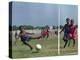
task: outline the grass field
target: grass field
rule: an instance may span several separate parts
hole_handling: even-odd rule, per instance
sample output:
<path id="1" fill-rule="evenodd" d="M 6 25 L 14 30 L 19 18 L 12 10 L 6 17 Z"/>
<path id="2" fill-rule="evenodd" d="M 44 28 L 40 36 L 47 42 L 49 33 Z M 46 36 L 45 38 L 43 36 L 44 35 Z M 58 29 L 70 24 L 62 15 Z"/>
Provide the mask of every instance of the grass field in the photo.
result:
<path id="1" fill-rule="evenodd" d="M 13 40 L 12 42 L 13 44 L 12 45 L 12 54 L 13 58 L 26 58 L 39 57 L 52 56 L 59 56 L 58 53 L 58 37 L 54 35 L 51 37 L 50 36 L 47 40 L 46 38 L 38 40 L 30 40 L 32 41 L 28 42 L 34 46 L 37 44 L 41 44 L 42 45 L 42 49 L 37 53 L 32 53 L 32 51 L 28 48 L 30 47 L 25 46 L 20 40 L 19 41 L 18 39 L 16 44 L 15 45 Z M 78 51 L 76 50 L 78 50 L 77 45 L 77 39 L 76 42 L 76 46 L 73 48 L 72 46 L 68 47 L 64 48 L 60 48 L 60 55 L 68 55 L 77 54 Z M 60 47 L 63 47 L 64 43 L 64 42 L 61 37 L 60 42 Z M 71 44 L 72 45 L 72 41 Z"/>
<path id="2" fill-rule="evenodd" d="M 68 54 L 72 55 L 73 53 L 73 55 L 78 54 L 78 40 L 76 40 L 76 43 L 74 48 L 73 46 L 73 41 L 71 39 L 71 43 L 69 47 L 68 48 L 68 43 L 67 45 L 64 49 L 63 47 L 62 49 L 64 42 L 61 38 L 60 43 L 60 49 L 61 47 L 60 51 L 60 55 L 70 55 Z"/>

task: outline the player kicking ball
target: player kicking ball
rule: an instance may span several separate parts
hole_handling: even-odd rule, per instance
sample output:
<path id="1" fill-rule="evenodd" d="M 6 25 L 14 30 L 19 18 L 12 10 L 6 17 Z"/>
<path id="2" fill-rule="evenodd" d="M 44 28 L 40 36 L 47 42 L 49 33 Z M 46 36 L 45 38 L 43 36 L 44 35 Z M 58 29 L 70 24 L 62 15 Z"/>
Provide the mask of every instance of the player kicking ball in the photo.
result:
<path id="1" fill-rule="evenodd" d="M 34 47 L 30 44 L 29 43 L 30 40 L 33 39 L 40 39 L 42 37 L 40 36 L 36 36 L 38 37 L 29 36 L 33 34 L 34 33 L 30 33 L 26 32 L 22 26 L 20 26 L 19 29 L 20 31 L 19 36 L 24 45 L 28 46 L 31 50 L 34 48 L 36 47 Z"/>
<path id="2" fill-rule="evenodd" d="M 68 42 L 68 39 L 69 35 L 68 37 L 69 32 L 70 20 L 69 18 L 66 18 L 66 23 L 63 28 L 60 32 L 60 34 L 63 30 L 64 31 L 64 35 L 63 38 L 65 45 L 64 43 L 64 48 L 65 48 Z"/>
<path id="3" fill-rule="evenodd" d="M 72 18 L 70 22 L 69 33 L 69 42 L 68 46 L 70 46 L 70 42 L 72 38 L 73 44 L 73 48 L 75 46 L 76 34 L 77 33 L 76 26 L 75 27 L 74 22 Z"/>

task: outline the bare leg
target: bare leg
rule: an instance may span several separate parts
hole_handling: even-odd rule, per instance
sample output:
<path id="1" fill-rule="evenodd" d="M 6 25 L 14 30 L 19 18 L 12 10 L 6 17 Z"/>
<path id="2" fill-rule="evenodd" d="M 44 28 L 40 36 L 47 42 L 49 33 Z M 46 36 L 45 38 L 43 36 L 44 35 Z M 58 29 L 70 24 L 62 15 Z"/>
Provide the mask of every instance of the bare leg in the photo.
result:
<path id="1" fill-rule="evenodd" d="M 65 45 L 64 43 L 64 48 L 65 48 L 68 42 L 67 38 L 64 36 L 63 38 Z"/>
<path id="2" fill-rule="evenodd" d="M 43 37 L 41 36 L 39 36 L 35 37 L 31 36 L 30 39 L 39 39 Z"/>
<path id="3" fill-rule="evenodd" d="M 34 48 L 27 42 L 22 42 L 26 45 L 32 50 Z"/>
<path id="4" fill-rule="evenodd" d="M 69 38 L 68 48 L 70 45 L 71 40 Z"/>
<path id="5" fill-rule="evenodd" d="M 73 39 L 73 48 L 75 45 L 75 39 Z"/>
<path id="6" fill-rule="evenodd" d="M 65 40 L 64 48 L 65 48 L 68 42 L 68 40 Z"/>

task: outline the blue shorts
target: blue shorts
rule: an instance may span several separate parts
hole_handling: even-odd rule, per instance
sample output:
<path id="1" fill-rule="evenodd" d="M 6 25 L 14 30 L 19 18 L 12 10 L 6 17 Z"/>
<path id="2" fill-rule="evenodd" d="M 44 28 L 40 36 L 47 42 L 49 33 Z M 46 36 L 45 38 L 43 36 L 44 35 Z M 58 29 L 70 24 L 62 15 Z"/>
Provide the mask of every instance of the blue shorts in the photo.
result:
<path id="1" fill-rule="evenodd" d="M 68 33 L 64 33 L 63 41 L 64 40 L 68 40 Z"/>

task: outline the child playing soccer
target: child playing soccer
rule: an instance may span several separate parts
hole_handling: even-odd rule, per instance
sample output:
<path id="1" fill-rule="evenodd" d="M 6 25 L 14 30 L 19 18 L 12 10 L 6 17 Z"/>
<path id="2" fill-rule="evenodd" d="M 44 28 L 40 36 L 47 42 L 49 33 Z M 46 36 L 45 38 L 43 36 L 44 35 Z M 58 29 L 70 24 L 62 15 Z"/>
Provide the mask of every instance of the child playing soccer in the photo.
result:
<path id="1" fill-rule="evenodd" d="M 44 28 L 43 30 L 42 28 L 41 34 L 44 39 L 45 37 L 48 38 L 49 36 L 49 29 L 48 28 Z"/>
<path id="2" fill-rule="evenodd" d="M 64 31 L 64 35 L 63 39 L 65 43 L 64 45 L 64 49 L 65 48 L 68 42 L 68 38 L 69 30 L 69 24 L 70 26 L 69 22 L 70 24 L 70 19 L 68 18 L 66 18 L 66 23 L 63 28 L 60 32 L 60 34 L 63 30 Z"/>
<path id="3" fill-rule="evenodd" d="M 70 22 L 71 23 L 69 29 L 69 42 L 68 46 L 70 46 L 70 41 L 72 38 L 73 42 L 73 48 L 75 46 L 75 42 L 76 34 L 76 25 L 75 27 L 74 22 L 72 18 Z"/>
<path id="4" fill-rule="evenodd" d="M 34 48 L 30 43 L 29 45 L 29 41 L 32 39 L 40 39 L 42 37 L 40 36 L 35 37 L 31 36 L 28 36 L 33 34 L 34 33 L 30 33 L 26 32 L 22 26 L 20 26 L 19 29 L 20 30 L 19 37 L 20 37 L 22 42 L 24 42 L 22 43 L 26 45 L 32 50 Z"/>

